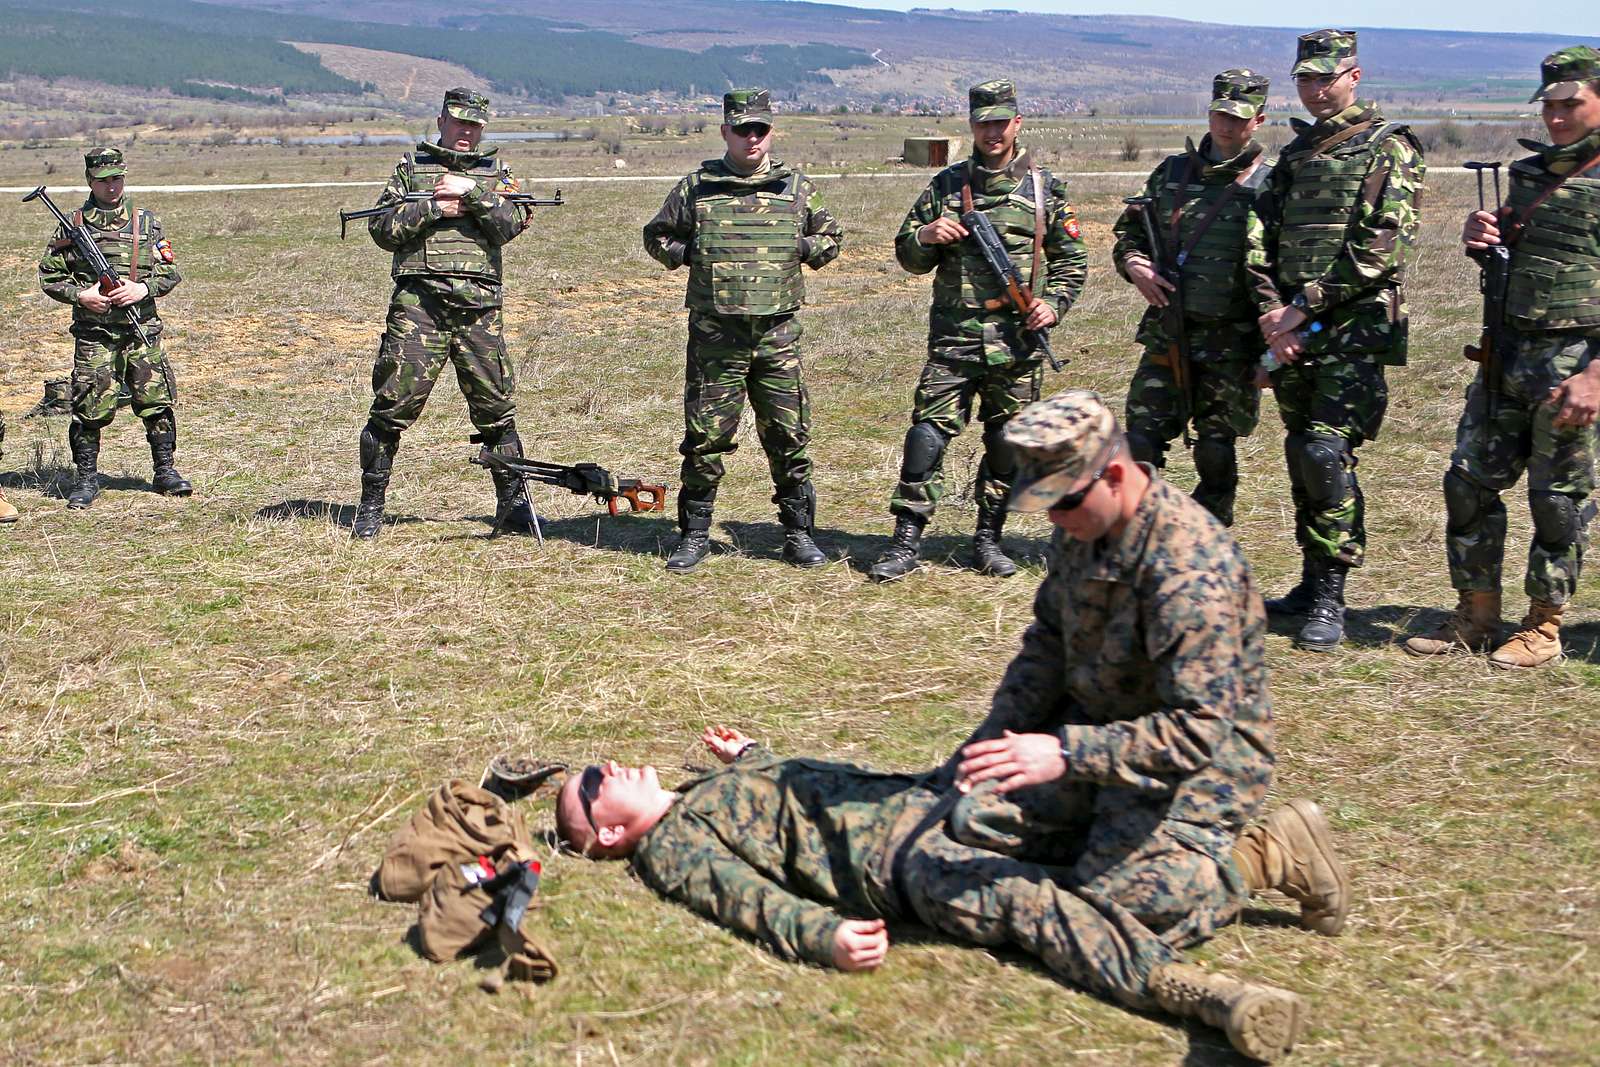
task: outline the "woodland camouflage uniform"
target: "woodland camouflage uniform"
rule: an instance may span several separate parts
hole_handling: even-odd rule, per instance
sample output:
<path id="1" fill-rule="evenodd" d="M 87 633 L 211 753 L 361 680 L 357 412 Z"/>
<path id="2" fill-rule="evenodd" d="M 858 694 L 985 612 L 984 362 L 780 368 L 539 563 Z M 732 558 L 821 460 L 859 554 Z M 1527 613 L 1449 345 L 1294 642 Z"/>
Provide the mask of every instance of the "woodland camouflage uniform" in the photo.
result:
<path id="1" fill-rule="evenodd" d="M 393 254 L 391 272 L 395 285 L 372 375 L 373 400 L 360 445 L 364 492 L 353 530 L 356 537 L 375 537 L 381 526 L 385 494 L 400 434 L 417 420 L 446 361 L 452 363 L 472 421 L 483 443 L 493 450 L 520 457 L 523 449 L 515 426 L 514 365 L 502 337 L 502 247 L 524 231 L 532 211 L 498 195 L 517 190 L 518 182 L 492 146 L 471 152 L 461 152 L 423 140 L 400 161 L 376 204 L 394 209 L 368 221 L 372 241 Z M 531 531 L 532 517 L 515 478 L 492 470 L 497 496 L 496 524 L 520 532 Z M 431 192 L 437 180 L 446 173 L 471 177 L 477 187 L 461 199 L 466 212 L 456 219 L 443 216 L 435 200 L 403 201 L 407 193 Z M 488 98 L 467 89 L 452 89 L 445 95 L 444 112 L 463 122 L 488 123 Z"/>
<path id="2" fill-rule="evenodd" d="M 741 174 L 726 158 L 703 161 L 699 169 L 680 180 L 642 232 L 646 252 L 669 269 L 689 266 L 685 305 L 689 310 L 679 522 L 684 541 L 669 562 L 669 570 L 688 570 L 704 558 L 718 485 L 725 471 L 723 457 L 738 448 L 735 439 L 747 394 L 774 484 L 773 499 L 785 530 L 784 559 L 806 567 L 826 562 L 811 540 L 816 506 L 809 455 L 810 405 L 803 381 L 798 344 L 803 332 L 796 314 L 804 300 L 803 265 L 818 270 L 838 256 L 844 231 L 824 205 L 816 185 L 802 173 L 769 155 L 751 174 Z M 768 90 L 740 89 L 724 95 L 725 125 L 774 124 Z"/>
<path id="3" fill-rule="evenodd" d="M 164 494 L 186 496 L 193 490 L 173 466 L 176 443 L 176 378 L 161 346 L 162 327 L 155 301 L 169 293 L 181 282 L 173 251 L 156 216 L 124 195 L 116 205 L 100 206 L 91 195 L 74 216 L 88 226 L 97 246 L 121 278 L 146 285 L 149 295 L 131 308 L 150 343 L 146 347 L 128 321 L 127 309 L 115 307 L 95 313 L 77 302 L 78 292 L 98 282 L 98 277 L 78 256 L 68 235 L 58 228 L 38 266 L 39 282 L 46 295 L 74 307 L 70 331 L 75 341 L 72 380 L 72 414 L 67 433 L 78 477 L 68 499 L 68 507 L 88 507 L 98 494 L 98 458 L 101 430 L 113 420 L 123 389 L 131 394 L 133 411 L 144 423 L 153 463 L 153 488 Z M 127 173 L 122 151 L 114 148 L 96 148 L 85 154 L 86 174 L 90 179 L 112 178 Z"/>
<path id="4" fill-rule="evenodd" d="M 1247 261 L 1259 313 L 1291 304 L 1307 315 L 1302 356 L 1293 364 L 1273 370 L 1272 383 L 1286 432 L 1285 453 L 1295 509 L 1295 535 L 1303 556 L 1302 580 L 1288 596 L 1268 603 L 1271 610 L 1309 615 L 1296 644 L 1323 651 L 1336 646 L 1342 634 L 1344 576 L 1363 561 L 1366 544 L 1363 498 L 1356 475 L 1356 448 L 1377 436 L 1388 402 L 1385 368 L 1405 364 L 1409 337 L 1403 278 L 1416 242 L 1425 165 L 1420 145 L 1407 127 L 1385 120 L 1375 104 L 1359 100 L 1344 111 L 1315 123 L 1291 120 L 1297 135 L 1285 148 L 1249 218 Z M 1301 36 L 1295 74 L 1327 75 L 1355 64 L 1355 33 L 1327 30 Z"/>
<path id="5" fill-rule="evenodd" d="M 993 548 L 993 574 L 1010 574 L 1015 569 L 998 549 L 1015 461 L 1000 437 L 1004 424 L 1021 406 L 1039 397 L 1044 356 L 1025 341 L 1021 315 L 1007 306 L 988 306 L 1006 295 L 971 238 L 948 244 L 922 245 L 917 231 L 940 217 L 958 220 L 963 212 L 963 190 L 970 190 L 971 208 L 989 217 L 1025 283 L 1056 312 L 1058 325 L 1084 288 L 1088 258 L 1064 184 L 1019 144 L 1010 163 L 997 171 L 986 168 L 977 154 L 938 173 L 912 206 L 895 239 L 896 259 L 912 274 L 934 273 L 926 362 L 915 390 L 899 482 L 889 504 L 897 523 L 893 542 L 870 574 L 878 580 L 898 577 L 914 568 L 922 530 L 944 494 L 943 457 L 949 441 L 961 433 L 976 412 L 983 427 L 983 453 L 973 489 L 978 515 L 975 554 L 982 568 L 986 545 Z M 969 114 L 974 122 L 1008 119 L 1018 115 L 1015 87 L 1008 81 L 992 81 L 969 90 Z M 1041 236 L 1039 275 L 1034 278 L 1036 228 Z M 1037 207 L 1036 180 L 1044 200 Z"/>
<path id="6" fill-rule="evenodd" d="M 1430 654 L 1486 645 L 1496 640 L 1508 514 L 1499 494 L 1514 485 L 1525 469 L 1533 530 L 1524 585 L 1532 606 L 1520 631 L 1490 657 L 1499 666 L 1533 666 L 1559 655 L 1559 621 L 1576 591 L 1589 524 L 1594 513 L 1595 462 L 1600 443 L 1596 426 L 1554 426 L 1559 407 L 1548 402 L 1554 388 L 1600 361 L 1600 129 L 1562 148 L 1524 140 L 1534 154 L 1511 165 L 1508 212 L 1523 225 L 1513 244 L 1500 382 L 1491 415 L 1485 369 L 1481 365 L 1468 391 L 1445 484 L 1446 552 L 1452 585 L 1461 596 L 1457 611 L 1441 630 L 1406 642 L 1409 652 Z M 1600 85 L 1600 51 L 1582 46 L 1555 52 L 1543 62 L 1543 85 L 1534 98 L 1566 98 L 1581 84 Z M 1500 222 L 1502 241 L 1510 237 L 1508 223 Z M 1533 202 L 1554 188 L 1536 207 Z"/>
<path id="7" fill-rule="evenodd" d="M 1260 195 L 1272 167 L 1259 144 L 1251 142 L 1233 159 L 1217 160 L 1209 133 L 1198 146 L 1189 140 L 1184 153 L 1169 157 L 1153 170 L 1140 195 L 1151 199 L 1152 219 L 1169 260 L 1180 259 L 1193 402 L 1194 462 L 1200 479 L 1192 495 L 1226 525 L 1232 525 L 1238 476 L 1235 440 L 1253 433 L 1259 416 L 1259 392 L 1253 380 L 1261 342 L 1244 267 L 1246 216 L 1250 200 Z M 1188 431 L 1183 415 L 1183 401 L 1170 364 L 1169 350 L 1178 340 L 1169 336 L 1161 309 L 1151 305 L 1142 318 L 1135 338 L 1145 349 L 1129 387 L 1125 407 L 1128 440 L 1133 457 L 1162 470 L 1169 442 Z M 1234 69 L 1215 76 L 1210 110 L 1251 120 L 1265 107 L 1268 79 L 1249 70 Z M 1130 208 L 1114 224 L 1113 264 L 1126 280 L 1129 256 L 1154 260 L 1138 210 Z"/>

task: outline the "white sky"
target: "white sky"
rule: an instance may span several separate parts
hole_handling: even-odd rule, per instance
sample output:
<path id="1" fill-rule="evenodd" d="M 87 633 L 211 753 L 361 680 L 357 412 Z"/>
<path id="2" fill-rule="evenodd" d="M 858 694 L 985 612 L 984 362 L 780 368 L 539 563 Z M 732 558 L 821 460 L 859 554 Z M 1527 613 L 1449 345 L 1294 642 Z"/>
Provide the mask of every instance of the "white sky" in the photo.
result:
<path id="1" fill-rule="evenodd" d="M 1321 15 L 1306 13 L 1307 25 L 1337 24 L 1343 26 L 1416 28 L 1494 32 L 1542 32 L 1600 40 L 1600 5 L 1591 0 L 1549 0 L 1536 4 L 1514 4 L 1499 0 L 1415 0 L 1402 7 L 1392 0 L 1342 0 L 1336 5 L 1324 5 Z M 917 8 L 980 10 L 994 8 L 1062 14 L 1128 14 L 1166 16 L 1198 21 L 1244 25 L 1284 25 L 1282 12 L 1256 6 L 1236 9 L 1169 0 L 827 0 L 855 7 L 903 10 Z"/>

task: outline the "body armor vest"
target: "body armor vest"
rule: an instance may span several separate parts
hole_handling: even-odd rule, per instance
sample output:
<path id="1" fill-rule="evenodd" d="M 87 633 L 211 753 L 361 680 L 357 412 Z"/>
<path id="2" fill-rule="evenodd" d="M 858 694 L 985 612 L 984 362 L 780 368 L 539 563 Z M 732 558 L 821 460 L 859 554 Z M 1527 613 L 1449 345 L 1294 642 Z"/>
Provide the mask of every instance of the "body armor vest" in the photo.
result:
<path id="1" fill-rule="evenodd" d="M 90 212 L 80 210 L 73 215 L 73 222 L 85 224 L 96 245 L 119 277 L 137 282 L 147 282 L 155 266 L 155 250 L 149 213 L 134 207 L 130 198 L 123 198 L 128 217 L 121 226 L 103 229 L 96 225 Z M 126 313 L 123 308 L 109 308 L 106 312 L 98 313 L 74 304 L 74 317 L 81 321 L 124 326 L 128 323 Z M 87 264 L 80 261 L 69 239 L 61 242 L 69 269 L 86 284 L 96 281 Z M 142 321 L 154 316 L 154 299 L 148 298 L 134 307 Z"/>
<path id="2" fill-rule="evenodd" d="M 691 191 L 695 220 L 686 303 L 693 310 L 733 315 L 762 316 L 789 313 L 799 308 L 805 297 L 800 255 L 805 204 L 800 195 L 798 174 L 792 173 L 759 187 L 719 182 L 714 176 L 701 176 Z"/>
<path id="3" fill-rule="evenodd" d="M 1044 278 L 1031 279 L 1035 224 L 1035 206 L 1031 175 L 1025 175 L 1012 191 L 1004 194 L 980 193 L 977 185 L 972 188 L 973 208 L 988 217 L 1001 239 L 1010 260 L 1030 287 L 1042 287 Z M 954 246 L 959 255 L 941 255 L 934 281 L 932 302 L 934 306 L 959 307 L 984 312 L 986 300 L 1006 299 L 1006 291 L 990 269 L 974 241 L 963 239 Z M 961 187 L 967 176 L 967 164 L 960 164 L 949 172 L 953 182 L 944 198 L 946 210 L 959 217 L 962 212 Z M 1048 190 L 1051 181 L 1049 173 L 1040 167 L 1039 182 Z M 1049 209 L 1045 208 L 1045 224 L 1049 225 Z"/>
<path id="4" fill-rule="evenodd" d="M 1524 330 L 1560 330 L 1600 326 L 1600 166 L 1570 178 L 1530 215 L 1514 248 L 1506 312 L 1513 325 Z M 1557 180 L 1533 159 L 1511 164 L 1509 206 L 1519 219 L 1544 189 Z"/>
<path id="5" fill-rule="evenodd" d="M 1257 313 L 1243 283 L 1241 269 L 1245 254 L 1246 218 L 1254 193 L 1261 187 L 1272 168 L 1264 162 L 1257 166 L 1242 187 L 1235 187 L 1234 175 L 1205 183 L 1186 155 L 1169 159 L 1154 221 L 1162 227 L 1164 241 L 1170 237 L 1172 212 L 1182 204 L 1176 247 L 1167 249 L 1168 256 L 1175 256 L 1192 242 L 1194 233 L 1221 197 L 1228 196 L 1228 202 L 1215 214 L 1181 266 L 1186 317 L 1205 323 L 1255 319 Z M 1178 186 L 1187 168 L 1191 171 L 1187 185 Z"/>
<path id="6" fill-rule="evenodd" d="M 1283 210 L 1278 253 L 1278 274 L 1281 285 L 1294 290 L 1321 277 L 1335 262 L 1345 243 L 1347 231 L 1356 214 L 1362 186 L 1378 146 L 1385 138 L 1402 133 L 1406 127 L 1391 123 L 1380 123 L 1376 128 L 1330 149 L 1327 154 L 1317 153 L 1293 164 L 1293 184 Z"/>
<path id="7" fill-rule="evenodd" d="M 498 285 L 502 277 L 502 255 L 500 247 L 487 240 L 476 221 L 465 216 L 436 220 L 420 240 L 406 245 L 394 253 L 391 273 L 394 278 L 421 275 L 444 275 L 474 277 Z M 474 180 L 482 191 L 492 191 L 505 173 L 497 160 L 486 156 L 466 171 L 448 167 L 439 157 L 419 152 L 406 157 L 406 192 L 431 192 L 438 177 L 448 173 L 461 174 Z"/>

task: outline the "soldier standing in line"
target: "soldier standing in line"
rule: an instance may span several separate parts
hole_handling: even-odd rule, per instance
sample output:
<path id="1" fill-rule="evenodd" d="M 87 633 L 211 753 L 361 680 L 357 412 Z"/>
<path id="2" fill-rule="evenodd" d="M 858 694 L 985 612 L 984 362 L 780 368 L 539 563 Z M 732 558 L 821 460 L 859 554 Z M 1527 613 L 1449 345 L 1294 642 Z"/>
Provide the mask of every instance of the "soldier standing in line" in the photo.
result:
<path id="1" fill-rule="evenodd" d="M 74 363 L 72 377 L 72 414 L 67 435 L 77 476 L 66 502 L 70 509 L 88 508 L 99 495 L 98 460 L 102 428 L 113 420 L 123 388 L 131 394 L 134 413 L 143 421 L 152 457 L 152 487 L 162 495 L 190 496 L 193 486 L 174 467 L 176 382 L 161 346 L 162 325 L 154 302 L 172 291 L 181 281 L 171 243 L 165 238 L 159 221 L 151 211 L 134 207 L 124 190 L 126 164 L 120 149 L 99 146 L 84 156 L 91 196 L 74 215 L 74 222 L 87 226 L 98 248 L 123 281 L 109 294 L 101 294 L 95 273 L 77 257 L 70 237 L 59 228 L 38 265 L 40 285 L 47 296 L 73 306 Z M 146 346 L 128 320 L 131 308 L 150 343 Z"/>
<path id="2" fill-rule="evenodd" d="M 391 272 L 395 285 L 372 377 L 374 397 L 360 440 L 362 495 L 351 529 L 354 539 L 373 539 L 381 531 L 388 484 L 400 435 L 418 419 L 446 360 L 452 361 L 473 422 L 486 448 L 520 458 L 523 450 L 515 425 L 514 366 L 503 341 L 502 246 L 524 232 L 531 212 L 498 195 L 518 189 L 510 169 L 496 158 L 496 147 L 479 148 L 490 115 L 488 98 L 467 88 L 447 90 L 437 123 L 439 142 L 422 141 L 401 160 L 377 203 L 394 209 L 369 221 L 369 234 L 380 247 L 393 253 Z M 534 519 L 517 478 L 495 468 L 496 529 L 532 534 Z M 432 191 L 432 200 L 405 201 L 405 194 Z"/>
<path id="3" fill-rule="evenodd" d="M 0 524 L 7 524 L 17 522 L 19 515 L 18 510 L 5 499 L 3 492 L 0 492 Z M 0 456 L 3 456 L 3 444 L 5 432 L 4 414 L 0 414 Z"/>
<path id="4" fill-rule="evenodd" d="M 974 142 L 973 156 L 938 173 L 910 210 L 895 240 L 896 257 L 904 269 L 919 275 L 935 271 L 929 326 L 928 358 L 915 391 L 910 428 L 906 436 L 899 484 L 889 504 L 896 523 L 891 543 L 869 570 L 869 577 L 880 582 L 899 578 L 917 568 L 922 534 L 943 493 L 943 457 L 947 445 L 971 420 L 975 400 L 983 427 L 984 453 L 973 490 L 978 512 L 972 563 L 980 573 L 1009 577 L 1017 569 L 1000 547 L 1014 462 L 1000 435 L 1005 423 L 1018 408 L 1039 396 L 1044 357 L 1025 342 L 1024 332 L 1054 328 L 1080 294 L 1087 272 L 1087 255 L 1064 185 L 1016 143 L 1022 124 L 1013 83 L 997 79 L 969 89 L 969 119 Z M 1026 316 L 1015 311 L 959 219 L 969 209 L 988 216 L 1036 299 Z"/>
<path id="5" fill-rule="evenodd" d="M 1208 120 L 1209 132 L 1197 147 L 1190 139 L 1184 154 L 1171 156 L 1153 171 L 1142 190 L 1169 263 L 1156 264 L 1138 208 L 1129 208 L 1114 225 L 1113 259 L 1118 272 L 1138 289 L 1149 305 L 1136 336 L 1145 349 L 1126 398 L 1127 436 L 1133 458 L 1162 470 L 1168 443 L 1194 426 L 1193 458 L 1199 479 L 1192 495 L 1225 525 L 1232 526 L 1238 478 L 1235 440 L 1253 433 L 1259 417 L 1259 393 L 1254 380 L 1260 345 L 1255 309 L 1244 270 L 1246 215 L 1251 200 L 1260 195 L 1272 168 L 1253 136 L 1265 120 L 1268 79 L 1249 70 L 1231 69 L 1215 76 Z M 1190 383 L 1186 391 L 1179 386 L 1172 363 L 1179 339 L 1169 336 L 1164 314 L 1175 287 L 1158 271 L 1181 270 Z"/>
<path id="6" fill-rule="evenodd" d="M 1513 248 L 1499 381 L 1490 383 L 1488 364 L 1481 364 L 1460 419 L 1454 453 L 1444 480 L 1447 562 L 1459 605 L 1436 631 L 1408 639 L 1406 651 L 1425 656 L 1487 647 L 1497 639 L 1501 615 L 1501 575 L 1508 518 L 1499 494 L 1513 485 L 1526 468 L 1534 534 L 1524 583 L 1531 606 L 1518 631 L 1491 653 L 1490 663 L 1505 668 L 1538 666 L 1561 655 L 1560 620 L 1576 591 L 1595 481 L 1596 415 L 1600 408 L 1600 50 L 1580 45 L 1553 53 L 1542 62 L 1542 84 L 1531 100 L 1542 101 L 1542 116 L 1552 143 L 1521 142 L 1536 153 L 1510 166 L 1510 198 L 1503 218 L 1480 209 L 1467 218 L 1462 238 L 1468 255 L 1480 259 L 1495 245 Z"/>
<path id="7" fill-rule="evenodd" d="M 1247 263 L 1260 312 L 1260 327 L 1277 365 L 1271 379 L 1286 432 L 1285 453 L 1295 508 L 1295 535 L 1302 554 L 1301 579 L 1286 596 L 1266 602 L 1269 613 L 1305 616 L 1295 647 L 1330 651 L 1342 641 L 1347 571 L 1363 562 L 1366 543 L 1363 496 L 1356 477 L 1356 448 L 1377 436 L 1388 401 L 1385 367 L 1405 364 L 1408 326 L 1403 281 L 1416 238 L 1425 168 L 1420 145 L 1407 127 L 1387 121 L 1374 103 L 1357 98 L 1360 73 L 1354 32 L 1326 29 L 1300 36 L 1293 74 L 1299 98 L 1316 122 L 1291 121 L 1297 134 L 1284 150 L 1249 218 Z"/>
<path id="8" fill-rule="evenodd" d="M 838 256 L 844 231 L 824 206 L 817 187 L 804 174 L 771 156 L 774 118 L 768 89 L 737 89 L 724 95 L 721 133 L 727 152 L 680 180 L 642 232 L 645 251 L 670 270 L 689 265 L 685 305 L 690 311 L 686 362 L 685 419 L 678 512 L 680 539 L 665 564 L 675 574 L 693 570 L 707 555 L 716 490 L 725 470 L 723 456 L 732 452 L 747 393 L 754 412 L 758 436 L 767 457 L 784 538 L 782 559 L 798 568 L 824 565 L 826 557 L 812 540 L 816 503 L 809 453 L 810 408 L 797 347 L 803 331 L 796 314 L 804 300 L 803 264 L 817 271 Z"/>

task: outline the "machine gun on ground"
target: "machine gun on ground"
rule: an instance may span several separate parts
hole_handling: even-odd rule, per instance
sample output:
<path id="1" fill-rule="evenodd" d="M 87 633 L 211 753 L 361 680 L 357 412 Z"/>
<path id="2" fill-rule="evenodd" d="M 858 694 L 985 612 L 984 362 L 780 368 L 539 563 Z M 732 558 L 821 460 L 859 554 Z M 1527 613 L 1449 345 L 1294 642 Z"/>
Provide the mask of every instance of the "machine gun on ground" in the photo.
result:
<path id="1" fill-rule="evenodd" d="M 69 239 L 79 259 L 97 275 L 99 291 L 108 296 L 123 280 L 107 260 L 95 242 L 86 225 L 73 223 L 54 203 L 46 193 L 46 186 L 40 185 L 22 198 L 24 203 L 40 198 L 54 216 Z M 138 318 L 135 307 L 129 306 L 124 309 L 129 323 L 143 346 L 148 347 L 152 344 Z"/>
<path id="2" fill-rule="evenodd" d="M 1035 302 L 1034 294 L 1023 280 L 1020 272 L 1012 261 L 991 221 L 979 211 L 973 210 L 961 215 L 961 223 L 978 247 L 987 265 L 1006 291 L 1006 297 L 986 302 L 990 311 L 1009 306 L 1025 319 Z M 1060 372 L 1065 364 L 1053 353 L 1046 330 L 1023 330 L 1023 337 L 1028 353 L 1042 352 L 1055 372 Z"/>
<path id="3" fill-rule="evenodd" d="M 576 494 L 592 496 L 597 502 L 606 504 L 611 515 L 619 514 L 619 501 L 627 501 L 630 513 L 664 511 L 667 489 L 666 484 L 650 483 L 637 479 L 615 477 L 605 468 L 593 463 L 581 463 L 569 466 L 503 454 L 484 447 L 469 461 L 490 470 L 499 470 L 523 479 L 524 483 L 532 481 L 564 488 Z"/>
<path id="4" fill-rule="evenodd" d="M 351 211 L 339 210 L 341 227 L 340 234 L 341 240 L 345 238 L 349 222 L 375 217 L 384 214 L 400 203 L 426 201 L 435 199 L 435 194 L 427 191 L 407 193 L 398 200 L 370 208 Z M 559 187 L 552 198 L 540 198 L 531 194 L 517 193 L 497 193 L 500 198 L 522 206 L 532 207 L 561 206 L 565 203 Z"/>

